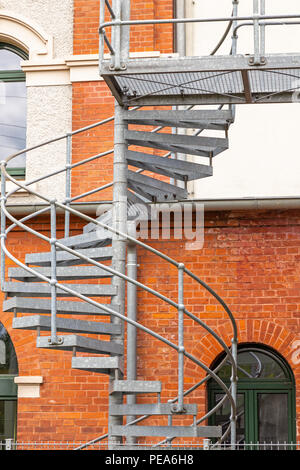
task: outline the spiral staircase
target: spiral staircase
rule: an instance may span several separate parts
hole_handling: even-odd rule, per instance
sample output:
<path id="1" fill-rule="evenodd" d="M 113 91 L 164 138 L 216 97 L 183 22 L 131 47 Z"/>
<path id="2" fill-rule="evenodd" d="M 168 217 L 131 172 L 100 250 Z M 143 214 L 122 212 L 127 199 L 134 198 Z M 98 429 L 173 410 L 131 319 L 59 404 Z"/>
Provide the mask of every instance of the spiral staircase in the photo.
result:
<path id="1" fill-rule="evenodd" d="M 209 287 L 178 262 L 126 234 L 121 234 L 114 228 L 113 209 L 109 210 L 97 219 L 93 219 L 64 204 L 54 200 L 48 200 L 47 210 L 51 212 L 51 237 L 47 237 L 26 226 L 26 221 L 41 213 L 45 208 L 18 221 L 10 213 L 6 204 L 11 194 L 6 192 L 2 199 L 2 252 L 16 263 L 16 267 L 8 267 L 7 279 L 2 280 L 2 291 L 6 294 L 2 311 L 14 313 L 13 328 L 21 330 L 37 330 L 37 348 L 71 351 L 71 368 L 110 375 L 110 395 L 108 438 L 111 446 L 123 445 L 122 438 L 152 437 L 164 437 L 169 442 L 176 438 L 222 438 L 222 429 L 218 426 L 199 426 L 197 405 L 183 402 L 183 360 L 181 374 L 181 390 L 172 402 L 162 403 L 160 397 L 164 383 L 156 381 L 127 380 L 124 368 L 124 323 L 128 323 L 162 341 L 178 352 L 178 356 L 187 357 L 208 372 L 207 379 L 211 376 L 221 380 L 202 363 L 185 351 L 183 344 L 174 344 L 140 324 L 125 317 L 125 300 L 120 306 L 118 294 L 120 279 L 146 290 L 191 318 L 207 330 L 212 331 L 203 322 L 186 310 L 184 306 L 118 271 L 114 245 L 119 242 L 114 240 L 116 234 L 159 256 L 175 266 L 218 297 Z M 189 181 L 213 176 L 212 166 L 129 150 L 126 153 L 127 166 L 138 170 L 128 169 L 127 194 L 128 220 L 134 220 L 135 225 L 151 218 L 150 205 L 157 202 L 185 200 L 188 196 L 187 189 L 156 178 L 163 176 L 184 182 L 185 187 Z M 125 133 L 126 146 L 130 146 L 181 152 L 208 157 L 209 161 L 217 154 L 228 149 L 227 137 L 216 138 L 193 136 L 179 137 L 170 133 L 129 131 Z M 15 225 L 48 242 L 51 250 L 40 253 L 27 253 L 24 263 L 16 259 L 6 246 L 6 240 Z M 182 123 L 185 127 L 215 129 L 226 134 L 234 118 L 230 110 L 192 110 L 185 114 Z M 145 111 L 135 110 L 124 113 L 126 122 L 138 126 L 180 127 L 177 111 Z M 58 208 L 87 220 L 81 234 L 60 239 L 56 239 L 56 221 Z M 173 417 L 182 415 L 191 417 L 191 425 L 186 426 L 138 426 L 141 417 L 159 416 Z M 127 404 L 124 400 L 127 395 L 156 394 L 157 402 Z M 2 175 L 33 195 L 46 199 L 10 176 L 6 170 L 6 163 L 2 162 Z M 122 419 L 127 416 L 139 417 L 136 424 L 124 424 Z M 235 368 L 235 363 L 229 348 L 220 340 Z M 109 323 L 100 319 L 109 315 L 111 319 Z M 12 222 L 4 229 L 5 218 Z M 231 397 L 229 390 L 222 384 L 227 395 Z M 98 339 L 99 335 L 108 339 Z M 142 173 L 147 171 L 151 176 Z"/>
<path id="2" fill-rule="evenodd" d="M 95 438 L 94 442 L 108 439 L 109 448 L 129 448 L 140 443 L 139 438 L 155 439 L 156 445 L 170 445 L 175 438 L 177 443 L 188 438 L 214 439 L 217 444 L 226 441 L 231 431 L 231 447 L 235 446 L 237 354 L 237 327 L 230 309 L 214 290 L 184 265 L 131 235 L 129 231 L 130 221 L 136 226 L 143 221 L 151 221 L 151 207 L 157 203 L 178 203 L 188 200 L 188 182 L 213 176 L 213 159 L 228 149 L 228 131 L 234 120 L 235 104 L 243 103 L 291 101 L 291 91 L 288 83 L 273 84 L 277 92 L 264 88 L 263 74 L 280 74 L 292 64 L 293 71 L 300 68 L 296 58 L 264 57 L 256 47 L 254 57 L 236 56 L 237 0 L 233 1 L 233 15 L 230 24 L 234 29 L 231 56 L 190 59 L 174 58 L 147 60 L 129 59 L 124 50 L 130 22 L 128 15 L 129 1 L 102 0 L 100 16 L 100 72 L 116 99 L 116 113 L 114 117 L 14 154 L 1 163 L 2 179 L 1 202 L 1 287 L 5 295 L 3 310 L 14 314 L 13 328 L 37 331 L 37 348 L 71 351 L 70 366 L 75 369 L 109 375 L 109 417 L 107 434 Z M 32 186 L 38 179 L 23 183 L 12 178 L 7 171 L 7 164 L 18 155 L 63 139 L 68 140 L 70 150 L 72 136 L 106 124 L 115 119 L 114 149 L 81 161 L 99 160 L 114 152 L 114 182 L 75 197 L 71 193 L 72 171 L 75 166 L 67 154 L 67 163 L 61 171 L 67 174 L 66 200 L 62 203 L 36 192 Z M 178 357 L 177 396 L 165 403 L 160 400 L 165 383 L 130 378 L 124 367 L 124 324 L 155 338 L 175 351 Z M 150 294 L 178 311 L 178 336 L 176 344 L 132 318 L 125 309 L 125 285 L 133 286 Z M 169 298 L 126 274 L 126 251 L 129 245 L 145 250 L 178 270 L 178 299 Z M 186 350 L 184 340 L 184 316 L 192 319 L 199 328 L 203 328 L 217 340 L 226 353 L 225 360 L 231 364 L 233 378 L 229 389 L 215 372 Z M 188 311 L 184 303 L 184 278 L 207 291 L 220 303 L 232 325 L 232 345 L 228 346 L 211 328 L 195 315 Z M 27 254 L 24 262 L 16 258 L 9 250 L 6 241 L 15 226 L 48 243 L 49 251 Z M 100 191 L 109 186 L 114 186 L 113 207 L 96 219 L 89 217 L 72 206 L 72 201 Z M 215 408 L 200 416 L 196 404 L 186 403 L 185 397 L 206 383 L 208 379 L 216 380 L 225 395 Z M 10 213 L 7 200 L 21 188 L 44 203 L 44 208 L 18 220 Z M 188 390 L 184 390 L 184 363 L 187 359 L 206 373 L 205 378 Z M 232 410 L 228 428 L 204 425 L 209 417 L 218 411 L 227 399 Z M 51 233 L 48 237 L 28 226 L 25 222 L 50 211 Z M 86 221 L 81 234 L 69 237 L 71 215 Z M 64 213 L 66 222 L 65 237 L 58 240 L 56 224 L 58 210 Z M 149 416 L 166 416 L 169 425 L 140 425 Z M 190 417 L 190 425 L 173 425 L 173 416 Z M 136 399 L 140 394 L 156 396 L 156 402 L 139 403 Z M 5 278 L 5 258 L 13 261 L 17 267 L 9 267 Z M 256 15 L 252 18 L 255 34 L 261 28 Z M 104 23 L 105 7 L 111 13 L 112 21 Z M 106 32 L 108 27 L 114 28 L 111 45 Z M 15 189 L 8 192 L 5 185 L 8 180 L 14 183 Z M 104 45 L 109 46 L 110 60 L 104 57 Z M 200 88 L 194 85 L 201 80 L 209 84 Z M 189 155 L 187 159 L 173 158 L 180 154 Z M 206 164 L 197 162 L 198 157 L 206 159 Z M 218 135 L 202 135 L 207 131 Z M 46 180 L 52 173 L 38 180 Z M 208 110 L 202 104 L 211 105 Z"/>

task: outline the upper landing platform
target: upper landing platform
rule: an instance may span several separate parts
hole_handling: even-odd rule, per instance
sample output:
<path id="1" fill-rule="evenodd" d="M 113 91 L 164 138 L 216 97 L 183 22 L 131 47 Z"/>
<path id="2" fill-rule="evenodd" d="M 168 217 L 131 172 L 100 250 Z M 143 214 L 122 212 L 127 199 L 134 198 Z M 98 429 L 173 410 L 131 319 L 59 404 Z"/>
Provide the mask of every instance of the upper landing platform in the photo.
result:
<path id="1" fill-rule="evenodd" d="M 248 16 L 238 16 L 239 0 L 232 0 L 233 9 L 231 17 L 130 20 L 130 0 L 100 0 L 100 25 L 99 29 L 100 39 L 99 55 L 100 63 L 100 74 L 104 79 L 119 103 L 130 106 L 155 106 L 206 105 L 266 103 L 288 103 L 299 100 L 300 88 L 300 53 L 290 54 L 267 54 L 266 28 L 277 26 L 300 25 L 300 13 L 292 14 L 270 15 L 266 14 L 266 0 L 253 0 L 253 14 Z M 231 50 L 228 55 L 213 55 L 201 57 L 188 57 L 175 55 L 149 58 L 134 58 L 130 52 L 130 38 L 135 29 L 144 25 L 172 25 L 174 37 L 180 42 L 185 33 L 184 24 L 193 23 L 201 29 L 201 24 L 216 24 L 221 22 L 227 26 L 226 31 L 219 44 L 223 44 L 226 37 L 231 33 Z M 252 54 L 238 54 L 238 30 L 245 27 L 250 31 L 249 38 L 254 45 Z M 112 21 L 105 22 L 108 13 Z M 105 49 L 109 54 L 109 61 L 105 55 Z"/>
<path id="2" fill-rule="evenodd" d="M 118 102 L 129 106 L 188 105 L 273 103 L 289 103 L 299 101 L 300 87 L 300 55 L 275 54 L 262 57 L 259 64 L 255 65 L 254 56 L 246 55 L 195 57 L 178 57 L 143 59 L 130 59 L 126 61 L 126 67 L 122 70 L 112 70 L 110 62 L 103 60 L 101 66 L 101 74 Z"/>

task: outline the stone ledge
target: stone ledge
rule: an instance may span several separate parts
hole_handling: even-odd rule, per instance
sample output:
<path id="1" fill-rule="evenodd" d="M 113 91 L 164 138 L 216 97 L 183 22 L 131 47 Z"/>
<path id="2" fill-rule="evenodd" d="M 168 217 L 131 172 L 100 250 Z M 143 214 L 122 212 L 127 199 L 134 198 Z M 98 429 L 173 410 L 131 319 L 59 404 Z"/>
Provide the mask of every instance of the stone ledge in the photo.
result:
<path id="1" fill-rule="evenodd" d="M 19 377 L 15 377 L 14 381 L 18 386 L 18 398 L 36 398 L 40 397 L 40 386 L 43 382 L 43 377 L 41 376 L 17 376 Z"/>

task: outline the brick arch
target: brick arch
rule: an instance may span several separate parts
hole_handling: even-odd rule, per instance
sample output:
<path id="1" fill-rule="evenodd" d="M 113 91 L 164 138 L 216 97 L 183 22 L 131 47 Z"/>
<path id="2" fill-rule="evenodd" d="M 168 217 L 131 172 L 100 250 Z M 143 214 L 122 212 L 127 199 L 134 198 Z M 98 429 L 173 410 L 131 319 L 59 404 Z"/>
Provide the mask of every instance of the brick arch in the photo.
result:
<path id="1" fill-rule="evenodd" d="M 290 366 L 295 376 L 296 383 L 298 374 L 300 384 L 300 364 L 293 364 L 292 357 L 296 350 L 293 347 L 298 337 L 289 329 L 285 325 L 266 319 L 247 319 L 247 320 L 237 320 L 238 332 L 238 339 L 239 343 L 257 343 L 270 347 L 279 353 L 287 362 Z M 210 367 L 216 359 L 224 350 L 217 340 L 207 332 L 193 347 L 189 352 L 207 366 Z M 227 346 L 231 347 L 232 331 L 227 322 L 223 322 L 212 327 L 215 333 L 219 335 Z M 205 372 L 201 372 L 200 367 L 195 368 L 193 364 L 186 363 L 185 368 L 185 374 L 190 380 L 194 378 L 198 380 Z"/>
<path id="2" fill-rule="evenodd" d="M 287 326 L 268 319 L 247 319 L 247 320 L 237 320 L 239 344 L 248 343 L 264 345 L 279 353 L 290 367 L 294 375 L 295 385 L 296 391 L 300 389 L 300 353 L 296 353 L 295 346 L 300 350 L 300 337 L 295 335 Z M 206 365 L 210 367 L 219 355 L 224 351 L 218 342 L 211 335 L 207 333 L 199 340 L 189 352 Z M 184 373 L 185 377 L 185 387 L 188 388 L 199 381 L 207 375 L 201 369 L 186 361 L 185 369 Z M 215 325 L 213 329 L 223 340 L 227 346 L 231 346 L 232 331 L 228 326 L 228 321 L 221 324 Z M 207 399 L 206 386 L 203 386 L 196 391 L 195 400 L 200 406 L 200 410 L 204 415 L 207 410 Z M 300 406 L 296 403 L 296 417 L 297 441 L 300 437 Z"/>

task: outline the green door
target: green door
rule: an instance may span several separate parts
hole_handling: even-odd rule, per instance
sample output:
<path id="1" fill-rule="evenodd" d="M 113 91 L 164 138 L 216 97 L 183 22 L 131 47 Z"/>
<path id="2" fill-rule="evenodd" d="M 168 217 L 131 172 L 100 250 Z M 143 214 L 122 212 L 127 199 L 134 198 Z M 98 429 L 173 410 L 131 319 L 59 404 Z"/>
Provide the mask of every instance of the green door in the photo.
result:
<path id="1" fill-rule="evenodd" d="M 18 373 L 18 368 L 15 350 L 12 342 L 7 332 L 2 323 L 0 323 L 0 448 L 3 448 L 4 441 L 9 438 L 14 439 L 16 438 L 17 399 L 17 387 L 13 380 Z"/>
<path id="2" fill-rule="evenodd" d="M 240 446 L 259 443 L 264 447 L 282 448 L 285 444 L 294 443 L 296 431 L 295 420 L 295 390 L 293 376 L 287 364 L 272 352 L 259 348 L 244 347 L 238 351 L 238 373 L 237 418 L 237 441 Z M 211 424 L 222 426 L 224 433 L 230 422 L 230 403 L 226 401 L 211 419 Z M 210 381 L 208 388 L 208 399 L 210 408 L 214 407 L 225 395 L 215 382 Z M 229 364 L 222 367 L 218 374 L 229 387 L 230 381 L 231 368 Z"/>

